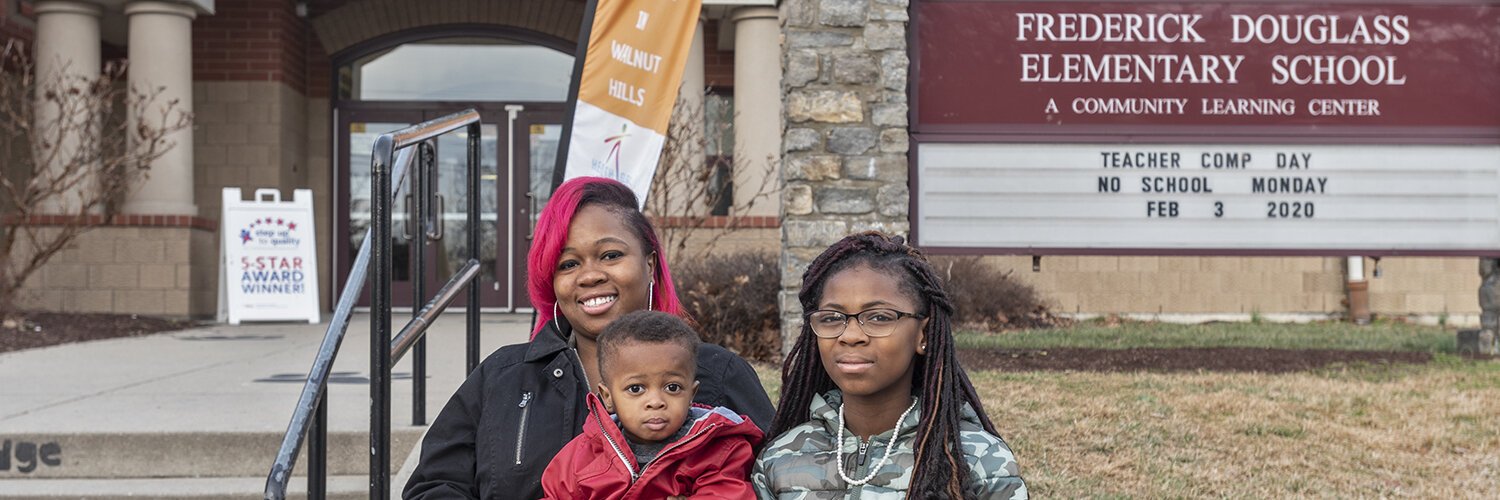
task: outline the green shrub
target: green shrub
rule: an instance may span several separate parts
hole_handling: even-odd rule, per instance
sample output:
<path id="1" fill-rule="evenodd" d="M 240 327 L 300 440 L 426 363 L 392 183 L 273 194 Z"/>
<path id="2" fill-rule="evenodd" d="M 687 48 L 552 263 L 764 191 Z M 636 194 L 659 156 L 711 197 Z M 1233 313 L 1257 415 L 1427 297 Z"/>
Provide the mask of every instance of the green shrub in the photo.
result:
<path id="1" fill-rule="evenodd" d="M 672 272 L 679 298 L 688 312 L 697 322 L 704 341 L 719 344 L 748 359 L 774 362 L 780 360 L 780 349 L 778 299 L 780 280 L 776 257 L 764 252 L 742 252 L 738 253 L 713 255 L 672 266 Z"/>

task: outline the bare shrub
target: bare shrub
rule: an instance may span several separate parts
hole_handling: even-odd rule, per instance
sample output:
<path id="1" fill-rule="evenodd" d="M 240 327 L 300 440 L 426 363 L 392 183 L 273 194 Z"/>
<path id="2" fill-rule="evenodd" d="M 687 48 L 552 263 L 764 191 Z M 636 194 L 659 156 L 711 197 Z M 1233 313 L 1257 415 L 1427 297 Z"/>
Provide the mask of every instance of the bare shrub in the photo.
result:
<path id="1" fill-rule="evenodd" d="M 777 362 L 780 358 L 779 316 L 777 302 L 780 283 L 776 258 L 765 252 L 741 252 L 688 260 L 672 268 L 680 300 L 698 324 L 704 341 L 721 345 L 748 359 Z"/>
<path id="2" fill-rule="evenodd" d="M 191 117 L 175 102 L 157 102 L 164 88 L 140 89 L 127 86 L 125 64 L 109 63 L 97 77 L 85 77 L 59 70 L 56 75 L 37 75 L 23 45 L 11 40 L 0 53 L 0 149 L 0 162 L 6 162 L 0 177 L 0 319 L 11 319 L 16 313 L 18 295 L 23 285 L 55 255 L 71 246 L 79 235 L 109 221 L 132 188 L 146 176 L 151 162 L 173 147 L 168 135 L 191 126 Z"/>
<path id="3" fill-rule="evenodd" d="M 710 135 L 722 135 L 727 129 L 705 130 L 706 108 L 702 105 L 679 97 L 644 209 L 656 220 L 658 233 L 669 262 L 676 262 L 704 258 L 712 253 L 719 239 L 741 229 L 752 208 L 777 193 L 776 159 L 772 157 L 754 161 L 741 155 L 705 157 Z M 715 116 L 720 127 L 728 128 L 733 116 Z M 734 189 L 733 181 L 750 183 Z M 714 215 L 715 208 L 722 210 L 725 215 Z M 688 240 L 695 240 L 694 247 L 689 247 Z"/>
<path id="4" fill-rule="evenodd" d="M 955 324 L 965 327 L 986 330 L 1009 328 L 1026 328 L 1050 326 L 1057 323 L 1057 318 L 1051 314 L 1038 293 L 1033 287 L 1012 277 L 1010 271 L 1002 271 L 984 262 L 980 256 L 936 256 L 931 259 L 934 267 L 945 281 L 945 286 L 955 302 L 956 312 Z"/>

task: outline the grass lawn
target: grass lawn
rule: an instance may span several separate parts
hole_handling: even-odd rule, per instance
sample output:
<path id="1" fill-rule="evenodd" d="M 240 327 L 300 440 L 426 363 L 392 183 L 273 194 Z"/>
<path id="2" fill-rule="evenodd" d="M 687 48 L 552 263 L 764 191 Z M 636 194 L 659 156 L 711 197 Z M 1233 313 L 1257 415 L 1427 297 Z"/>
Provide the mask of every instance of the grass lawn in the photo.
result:
<path id="1" fill-rule="evenodd" d="M 1350 366 L 1290 374 L 1214 373 L 971 372 L 988 411 L 1015 452 L 1035 498 L 1346 497 L 1500 498 L 1500 361 L 1473 361 L 1450 355 L 1453 333 L 1430 327 L 1382 324 L 1364 328 L 1327 325 L 1220 324 L 1192 326 L 1136 323 L 1112 327 L 1086 324 L 1065 330 L 963 336 L 967 345 L 991 347 L 1217 346 L 1420 350 L 1438 352 L 1434 362 L 1423 365 Z M 779 367 L 757 367 L 774 398 L 779 394 Z"/>
<path id="2" fill-rule="evenodd" d="M 1323 349 L 1409 351 L 1444 353 L 1456 353 L 1456 334 L 1453 329 L 1382 321 L 1363 326 L 1337 322 L 1294 324 L 1268 323 L 1232 323 L 1180 324 L 1092 320 L 1064 328 L 1013 331 L 998 333 L 960 332 L 957 339 L 961 348 L 1055 348 L 1062 347 L 1107 348 L 1151 347 L 1160 348 L 1201 347 L 1256 347 L 1290 349 Z"/>

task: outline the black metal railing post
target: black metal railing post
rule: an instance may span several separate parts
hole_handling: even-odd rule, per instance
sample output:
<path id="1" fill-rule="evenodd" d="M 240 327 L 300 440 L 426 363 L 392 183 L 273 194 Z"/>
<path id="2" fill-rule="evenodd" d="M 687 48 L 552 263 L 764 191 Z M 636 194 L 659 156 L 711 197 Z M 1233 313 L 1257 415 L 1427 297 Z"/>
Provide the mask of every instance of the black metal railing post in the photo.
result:
<path id="1" fill-rule="evenodd" d="M 308 442 L 308 500 L 322 500 L 326 498 L 327 485 L 326 481 L 327 469 L 327 394 L 326 390 L 317 398 L 317 408 L 314 414 L 313 426 L 315 430 Z"/>
<path id="2" fill-rule="evenodd" d="M 372 181 L 372 217 L 369 238 L 377 242 L 372 249 L 372 275 L 370 343 L 370 438 L 369 498 L 383 500 L 389 497 L 389 447 L 388 438 L 390 430 L 390 359 L 388 346 L 390 342 L 391 288 L 393 260 L 391 246 L 393 192 L 391 192 L 394 139 L 388 135 L 381 135 L 375 142 L 373 150 Z"/>
<path id="3" fill-rule="evenodd" d="M 415 223 L 417 229 L 411 232 L 416 235 L 415 246 L 416 256 L 414 277 L 416 277 L 412 300 L 413 307 L 412 317 L 417 318 L 420 312 L 416 306 L 427 298 L 426 261 L 427 247 L 431 240 L 429 229 L 429 213 L 432 209 L 431 193 L 435 185 L 434 178 L 435 151 L 431 140 L 418 143 L 417 168 L 413 177 L 416 205 L 413 217 L 408 222 L 408 226 Z M 425 425 L 426 337 L 417 339 L 412 355 L 412 426 Z"/>
<path id="4" fill-rule="evenodd" d="M 466 185 L 467 199 L 468 241 L 470 259 L 477 261 L 481 259 L 479 242 L 480 204 L 479 184 L 480 166 L 481 125 L 477 122 L 468 125 L 467 144 L 467 174 Z M 479 325 L 480 292 L 479 287 L 480 281 L 476 280 L 469 286 L 468 304 L 466 315 L 466 375 L 473 372 L 479 364 L 480 350 Z M 512 271 L 508 270 L 504 275 L 509 276 Z M 498 259 L 495 265 L 499 266 Z"/>
<path id="5" fill-rule="evenodd" d="M 412 346 L 419 346 L 432 322 L 459 296 L 461 287 L 469 287 L 468 346 L 469 372 L 478 364 L 478 284 L 482 266 L 478 257 L 479 114 L 471 109 L 381 135 L 374 143 L 371 162 L 371 223 L 353 263 L 325 335 L 312 364 L 267 480 L 264 496 L 267 500 L 283 500 L 304 438 L 308 440 L 308 498 L 318 499 L 326 497 L 328 379 L 357 301 L 368 281 L 371 289 L 370 434 L 369 497 L 382 500 L 390 497 L 391 368 Z M 470 258 L 404 326 L 398 338 L 392 339 L 391 319 L 393 266 L 392 214 L 395 197 L 399 194 L 415 151 L 427 153 L 416 176 L 432 175 L 435 170 L 432 144 L 413 147 L 465 126 L 469 132 L 468 155 L 469 228 Z M 421 211 L 407 223 L 420 225 L 418 268 L 419 296 L 425 295 L 425 257 L 419 247 L 428 239 L 442 239 L 428 233 L 426 217 Z M 425 421 L 425 363 L 414 364 L 414 410 L 415 421 Z M 413 185 L 418 200 L 430 195 L 437 181 L 427 176 L 420 187 Z M 417 202 L 429 213 L 433 204 L 427 200 Z"/>

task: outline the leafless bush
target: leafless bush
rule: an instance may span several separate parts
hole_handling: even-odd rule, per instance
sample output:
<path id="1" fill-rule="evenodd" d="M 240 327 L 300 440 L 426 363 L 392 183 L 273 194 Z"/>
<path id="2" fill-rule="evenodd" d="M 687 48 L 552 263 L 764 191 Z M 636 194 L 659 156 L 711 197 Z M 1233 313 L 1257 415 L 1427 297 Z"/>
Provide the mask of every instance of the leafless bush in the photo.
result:
<path id="1" fill-rule="evenodd" d="M 1037 291 L 1029 285 L 1013 278 L 1010 272 L 997 269 L 976 256 L 937 256 L 932 258 L 932 263 L 945 282 L 945 286 L 955 302 L 956 312 L 955 323 L 964 327 L 985 330 L 1009 328 L 1025 328 L 1049 326 L 1056 323 L 1056 319 L 1049 311 Z"/>
<path id="2" fill-rule="evenodd" d="M 658 232 L 669 261 L 674 263 L 704 258 L 712 252 L 718 240 L 743 228 L 743 222 L 753 207 L 776 193 L 775 157 L 757 161 L 738 155 L 731 158 L 722 156 L 709 157 L 705 155 L 710 134 L 717 136 L 726 131 L 732 116 L 716 117 L 724 130 L 706 130 L 704 105 L 678 99 L 645 208 L 646 212 L 657 219 Z M 731 187 L 730 180 L 742 182 L 757 179 L 748 186 Z M 716 206 L 726 214 L 719 216 L 713 215 Z M 688 247 L 689 239 L 696 239 L 693 248 Z M 734 197 L 735 190 L 742 196 Z"/>
<path id="3" fill-rule="evenodd" d="M 125 84 L 126 65 L 112 62 L 96 77 L 84 77 L 64 70 L 38 77 L 23 45 L 11 40 L 0 53 L 0 161 L 6 165 L 0 182 L 0 288 L 0 320 L 15 315 L 20 288 L 51 258 L 71 245 L 79 235 L 110 220 L 132 187 L 147 175 L 149 164 L 173 147 L 167 136 L 191 125 L 191 116 L 180 109 L 177 101 L 156 102 L 164 89 L 136 89 Z"/>
<path id="4" fill-rule="evenodd" d="M 672 269 L 679 296 L 687 310 L 699 324 L 705 341 L 722 345 L 748 359 L 775 361 L 780 359 L 779 319 L 777 305 L 780 283 L 776 257 L 764 252 L 745 252 L 688 260 Z"/>

